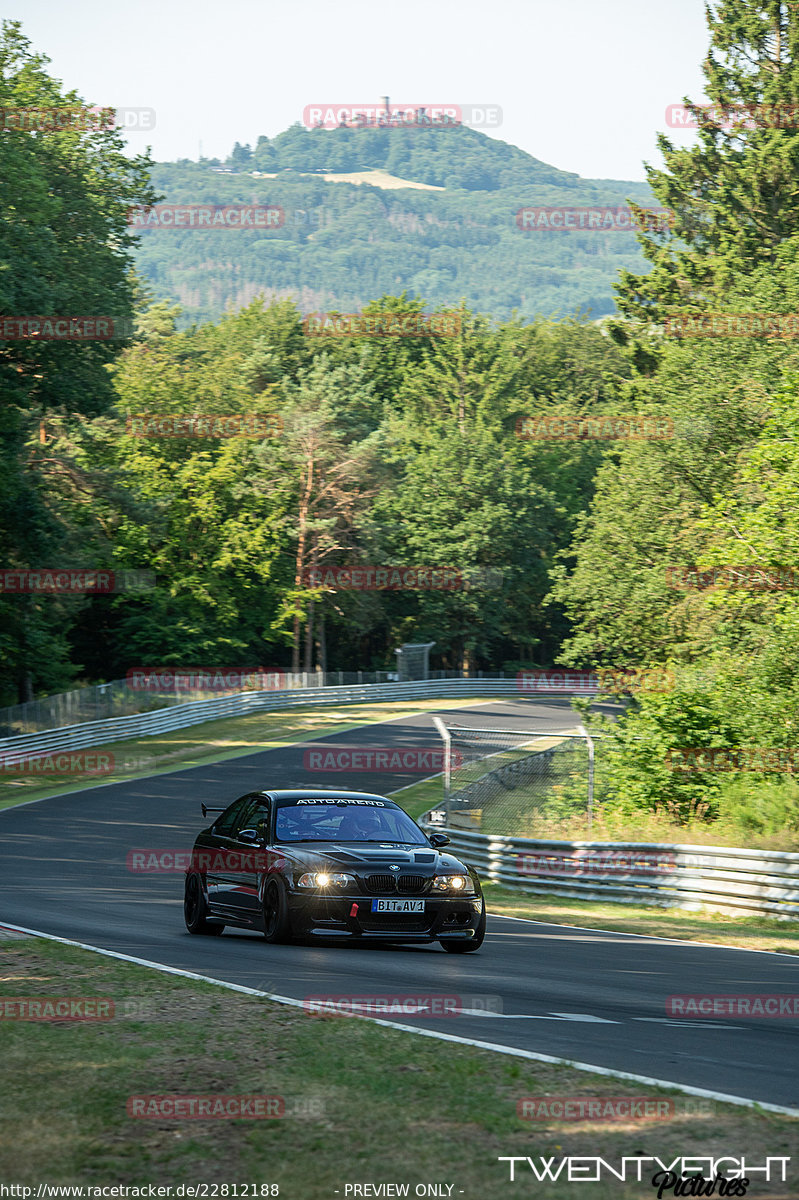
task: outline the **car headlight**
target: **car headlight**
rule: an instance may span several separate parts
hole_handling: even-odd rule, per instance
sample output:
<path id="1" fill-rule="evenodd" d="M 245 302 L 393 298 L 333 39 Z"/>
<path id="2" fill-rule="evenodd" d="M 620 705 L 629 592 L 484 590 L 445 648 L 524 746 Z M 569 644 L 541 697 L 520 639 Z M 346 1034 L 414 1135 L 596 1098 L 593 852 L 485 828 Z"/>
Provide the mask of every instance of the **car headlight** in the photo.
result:
<path id="1" fill-rule="evenodd" d="M 459 894 L 462 895 L 475 895 L 475 889 L 471 876 L 461 873 L 456 874 L 435 876 L 433 880 L 433 890 Z"/>
<path id="2" fill-rule="evenodd" d="M 299 887 L 327 889 L 333 887 L 344 887 L 355 882 L 354 876 L 344 873 L 312 872 L 303 874 L 296 883 Z"/>

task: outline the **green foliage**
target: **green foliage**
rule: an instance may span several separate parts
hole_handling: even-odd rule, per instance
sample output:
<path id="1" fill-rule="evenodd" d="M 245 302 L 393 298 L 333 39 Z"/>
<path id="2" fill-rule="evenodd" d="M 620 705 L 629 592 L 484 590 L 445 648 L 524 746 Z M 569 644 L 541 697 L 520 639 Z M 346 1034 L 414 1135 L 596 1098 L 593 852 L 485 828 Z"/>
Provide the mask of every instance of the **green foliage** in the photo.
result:
<path id="1" fill-rule="evenodd" d="M 123 321 L 132 317 L 131 244 L 126 217 L 129 206 L 156 198 L 147 178 L 148 160 L 124 154 L 124 140 L 117 132 L 35 132 L 8 128 L 0 138 L 0 313 L 11 316 L 104 316 Z M 108 409 L 114 397 L 107 367 L 126 343 L 118 339 L 79 343 L 30 339 L 0 341 L 0 556 L 4 566 L 99 565 L 110 562 L 112 551 L 100 523 L 77 513 L 92 497 L 96 481 L 84 476 L 58 441 L 43 441 L 51 424 L 68 413 L 96 416 Z M 0 691 L 14 700 L 31 697 L 35 689 L 65 687 L 75 672 L 64 633 L 84 602 L 78 599 L 3 596 L 0 600 Z M 33 52 L 18 22 L 6 21 L 0 37 L 0 108 L 71 108 L 83 103 L 75 92 L 66 92 L 46 73 L 47 59 Z"/>
<path id="2" fill-rule="evenodd" d="M 657 199 L 676 216 L 668 235 L 639 238 L 652 269 L 642 274 L 623 270 L 618 288 L 620 309 L 626 315 L 648 323 L 659 323 L 666 313 L 677 308 L 704 311 L 726 308 L 727 290 L 735 276 L 763 265 L 775 266 L 780 245 L 794 233 L 799 215 L 799 193 L 795 184 L 799 165 L 799 124 L 795 116 L 799 99 L 799 12 L 794 4 L 770 0 L 719 0 L 706 7 L 711 46 L 703 67 L 711 110 L 705 115 L 696 103 L 686 105 L 699 122 L 698 144 L 678 150 L 664 134 L 657 139 L 666 168 L 647 167 L 648 181 Z"/>
<path id="3" fill-rule="evenodd" d="M 271 140 L 259 137 L 251 163 L 234 151 L 231 174 L 216 173 L 210 162 L 158 164 L 153 171 L 153 184 L 174 204 L 262 204 L 282 207 L 285 221 L 278 229 L 145 229 L 140 232 L 137 269 L 161 295 L 181 304 L 188 320 L 215 321 L 228 309 L 247 305 L 255 295 L 294 298 L 303 312 L 322 310 L 361 311 L 375 296 L 403 293 L 423 295 L 432 307 L 457 304 L 466 295 L 471 307 L 507 321 L 515 312 L 525 319 L 582 312 L 597 318 L 615 312 L 612 285 L 619 267 L 639 271 L 644 263 L 633 232 L 525 232 L 517 226 L 516 213 L 527 205 L 624 205 L 629 194 L 640 204 L 652 203 L 646 184 L 586 180 L 543 163 L 516 148 L 469 129 L 306 130 L 297 124 Z M 346 174 L 381 169 L 401 179 L 445 190 L 385 189 L 368 183 L 325 181 L 324 174 Z"/>

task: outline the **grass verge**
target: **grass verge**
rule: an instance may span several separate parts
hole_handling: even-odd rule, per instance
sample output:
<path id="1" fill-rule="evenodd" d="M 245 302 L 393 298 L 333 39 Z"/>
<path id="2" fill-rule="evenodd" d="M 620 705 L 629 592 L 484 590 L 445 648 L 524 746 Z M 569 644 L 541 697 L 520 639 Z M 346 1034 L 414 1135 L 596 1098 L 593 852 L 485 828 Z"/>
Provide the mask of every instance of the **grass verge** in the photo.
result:
<path id="1" fill-rule="evenodd" d="M 244 754 L 291 745 L 321 736 L 338 735 L 369 724 L 447 708 L 463 708 L 492 702 L 490 698 L 470 699 L 388 702 L 289 709 L 209 722 L 175 731 L 104 745 L 89 753 L 108 756 L 106 761 L 117 769 L 101 775 L 84 773 L 65 775 L 19 775 L 7 768 L 0 776 L 0 809 L 21 803 L 105 783 L 231 759 Z"/>
<path id="2" fill-rule="evenodd" d="M 346 1185 L 390 1183 L 451 1186 L 432 1195 L 485 1200 L 509 1196 L 508 1166 L 499 1156 L 599 1156 L 617 1165 L 622 1156 L 650 1155 L 669 1162 L 678 1157 L 732 1155 L 763 1163 L 767 1155 L 796 1156 L 799 1120 L 593 1075 L 561 1065 L 542 1064 L 424 1038 L 356 1019 L 311 1017 L 299 1009 L 185 980 L 55 943 L 28 938 L 1 942 L 0 997 L 94 996 L 114 999 L 115 1017 L 105 1022 L 5 1022 L 0 1178 L 23 1185 L 52 1184 L 277 1184 L 282 1200 L 344 1200 Z M 127 1105 L 131 1096 L 262 1095 L 283 1097 L 286 1116 L 270 1120 L 131 1118 Z M 609 1121 L 524 1120 L 516 1114 L 519 1099 L 548 1097 L 649 1097 L 672 1104 L 657 1119 Z M 579 1193 L 593 1200 L 626 1200 L 654 1194 L 646 1177 L 641 1183 L 583 1183 Z M 253 941 L 253 955 L 264 957 L 264 991 L 271 988 L 293 952 Z M 573 1200 L 573 1185 L 562 1181 L 544 1188 L 547 1200 Z M 757 1183 L 757 1195 L 788 1198 L 792 1184 Z M 526 1196 L 537 1187 L 529 1172 L 516 1189 Z M 324 952 L 335 969 L 335 948 Z"/>

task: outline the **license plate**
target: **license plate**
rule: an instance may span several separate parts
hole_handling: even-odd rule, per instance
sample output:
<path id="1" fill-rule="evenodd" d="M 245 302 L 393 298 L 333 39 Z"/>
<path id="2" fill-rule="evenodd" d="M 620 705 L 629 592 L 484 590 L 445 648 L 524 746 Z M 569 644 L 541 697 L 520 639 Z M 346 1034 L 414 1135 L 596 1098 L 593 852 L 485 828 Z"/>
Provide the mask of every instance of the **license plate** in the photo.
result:
<path id="1" fill-rule="evenodd" d="M 372 913 L 424 913 L 425 900 L 418 900 L 390 898 L 372 899 L 371 909 Z"/>

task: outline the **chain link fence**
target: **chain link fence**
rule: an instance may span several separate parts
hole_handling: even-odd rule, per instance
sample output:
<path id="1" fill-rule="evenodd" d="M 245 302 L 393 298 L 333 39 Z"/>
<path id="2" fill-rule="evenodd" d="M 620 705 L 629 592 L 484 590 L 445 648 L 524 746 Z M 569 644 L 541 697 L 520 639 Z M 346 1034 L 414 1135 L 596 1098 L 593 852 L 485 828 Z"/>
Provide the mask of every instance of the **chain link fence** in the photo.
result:
<path id="1" fill-rule="evenodd" d="M 471 728 L 434 719 L 449 752 L 444 756 L 450 767 L 445 773 L 445 799 L 428 817 L 433 823 L 490 835 L 529 838 L 546 837 L 553 825 L 577 821 L 591 827 L 594 781 L 594 745 L 584 728 L 556 732 L 524 730 L 520 731 Z"/>
<path id="2" fill-rule="evenodd" d="M 215 678 L 210 686 L 196 686 L 197 672 L 187 672 L 181 679 L 181 668 L 171 668 L 175 677 L 168 686 L 140 688 L 133 686 L 128 678 L 90 686 L 0 709 L 0 739 L 53 730 L 88 722 L 149 712 L 177 705 L 250 691 L 277 689 L 292 690 L 336 686 L 356 686 L 360 684 L 383 684 L 399 680 L 397 671 L 354 671 L 298 672 L 236 670 L 239 681 L 227 688 L 223 679 Z M 428 671 L 427 679 L 434 680 L 465 678 L 463 671 Z M 505 678 L 504 673 L 477 672 L 472 678 Z M 213 667 L 207 674 L 214 676 Z"/>

